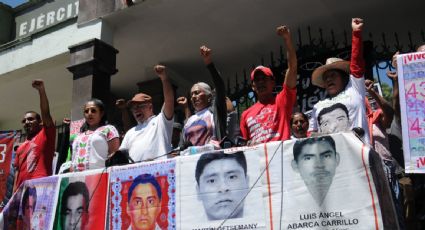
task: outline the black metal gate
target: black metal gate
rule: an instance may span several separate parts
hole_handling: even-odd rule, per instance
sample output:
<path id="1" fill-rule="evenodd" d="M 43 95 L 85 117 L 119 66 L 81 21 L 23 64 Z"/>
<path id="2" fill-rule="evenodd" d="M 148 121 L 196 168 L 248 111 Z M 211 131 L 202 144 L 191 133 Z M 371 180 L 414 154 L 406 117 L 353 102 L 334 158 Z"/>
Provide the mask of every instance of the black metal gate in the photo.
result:
<path id="1" fill-rule="evenodd" d="M 313 38 L 311 28 L 307 26 L 306 35 L 298 28 L 296 41 L 298 64 L 297 97 L 297 110 L 304 112 L 311 110 L 314 104 L 326 96 L 323 90 L 311 84 L 311 75 L 314 69 L 320 66 L 328 57 L 338 57 L 349 61 L 351 53 L 351 32 L 344 31 L 342 37 L 337 40 L 334 31 L 330 29 L 328 36 L 324 36 L 323 29 L 318 29 L 318 37 Z M 415 50 L 417 46 L 425 43 L 425 33 L 421 30 L 419 41 L 412 41 L 412 32 L 408 32 L 408 44 L 401 44 L 399 41 L 399 36 L 396 32 L 390 40 L 396 41 L 388 45 L 386 33 L 381 35 L 380 42 L 375 42 L 379 39 L 374 38 L 372 34 L 363 34 L 364 46 L 364 54 L 366 65 L 366 79 L 373 79 L 374 68 L 381 69 L 393 68 L 391 65 L 391 58 L 396 51 L 403 53 L 411 52 Z M 229 79 L 226 86 L 228 86 L 227 93 L 237 109 L 239 115 L 247 108 L 256 102 L 256 98 L 249 81 L 249 73 L 255 66 L 253 64 L 249 70 L 243 68 L 241 78 L 237 73 L 232 83 Z M 281 46 L 278 53 L 271 51 L 267 64 L 264 57 L 260 57 L 260 64 L 270 67 L 276 77 L 276 83 L 275 94 L 282 90 L 283 74 L 287 66 L 287 60 L 284 55 L 283 47 Z M 378 73 L 376 77 L 379 82 L 382 80 Z"/>

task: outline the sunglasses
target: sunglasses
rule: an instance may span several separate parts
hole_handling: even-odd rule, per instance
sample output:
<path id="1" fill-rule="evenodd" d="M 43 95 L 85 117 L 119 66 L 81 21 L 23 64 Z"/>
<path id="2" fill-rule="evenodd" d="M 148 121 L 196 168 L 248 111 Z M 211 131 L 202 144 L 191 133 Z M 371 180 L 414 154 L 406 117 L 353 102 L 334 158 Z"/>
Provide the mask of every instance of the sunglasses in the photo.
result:
<path id="1" fill-rule="evenodd" d="M 84 109 L 84 113 L 90 113 L 88 112 L 95 113 L 99 112 L 99 110 L 95 108 L 86 108 L 88 109 Z"/>

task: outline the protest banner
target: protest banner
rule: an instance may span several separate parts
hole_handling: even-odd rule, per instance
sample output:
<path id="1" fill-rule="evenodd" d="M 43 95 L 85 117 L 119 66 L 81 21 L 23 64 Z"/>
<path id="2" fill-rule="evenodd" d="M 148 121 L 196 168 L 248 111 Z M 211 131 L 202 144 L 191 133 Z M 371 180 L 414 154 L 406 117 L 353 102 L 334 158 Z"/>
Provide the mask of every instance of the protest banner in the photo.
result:
<path id="1" fill-rule="evenodd" d="M 20 225 L 22 221 L 22 219 L 20 215 L 19 214 L 21 202 L 23 186 L 20 186 L 15 192 L 9 201 L 5 206 L 0 214 L 0 219 L 4 222 L 0 223 L 1 229 L 6 230 L 14 230 L 18 229 L 18 225 Z"/>
<path id="2" fill-rule="evenodd" d="M 264 206 L 261 183 L 257 183 L 260 176 L 260 168 L 259 163 L 262 158 L 262 151 L 256 152 L 248 151 L 257 148 L 247 148 L 246 152 L 239 149 L 230 149 L 225 152 L 221 151 L 206 152 L 202 154 L 184 157 L 179 158 L 178 171 L 178 186 L 177 195 L 179 199 L 177 203 L 179 212 L 178 219 L 178 229 L 196 230 L 203 229 L 266 229 Z"/>
<path id="3" fill-rule="evenodd" d="M 13 184 L 14 175 L 12 166 L 13 158 L 14 150 L 13 152 L 14 145 L 16 140 L 17 132 L 13 131 L 7 131 L 3 132 L 0 132 L 0 184 L 5 186 L 0 186 L 0 212 L 8 201 L 12 194 Z"/>
<path id="4" fill-rule="evenodd" d="M 72 173 L 65 174 L 60 177 L 60 186 L 58 190 L 56 210 L 54 225 L 53 229 L 59 230 L 70 229 L 76 230 L 87 229 L 106 229 L 106 223 L 108 183 L 108 173 L 106 168 L 104 169 L 92 170 L 84 172 Z"/>
<path id="5" fill-rule="evenodd" d="M 52 217 L 55 210 L 54 208 L 56 203 L 57 191 L 58 177 L 48 177 L 32 180 L 28 180 L 23 183 L 22 189 L 22 193 L 20 209 L 20 220 L 22 220 L 19 225 L 18 229 L 32 229 L 37 230 L 48 229 L 52 228 L 53 221 Z"/>
<path id="6" fill-rule="evenodd" d="M 371 160 L 370 149 L 351 133 L 333 135 L 288 141 L 281 144 L 273 143 L 267 144 L 266 158 L 270 158 L 267 170 L 267 180 L 264 185 L 268 191 L 271 208 L 269 213 L 272 229 L 376 229 L 397 228 L 397 224 L 394 220 L 394 210 L 380 160 L 376 153 L 373 153 L 373 157 L 378 157 Z M 389 205 L 385 206 L 386 212 L 384 217 L 381 211 L 382 205 L 386 201 Z"/>
<path id="7" fill-rule="evenodd" d="M 27 190 L 29 195 L 35 193 L 28 188 L 36 187 L 37 197 L 34 212 L 38 219 L 31 218 L 31 226 L 35 229 L 108 229 L 152 229 L 207 230 L 248 229 L 333 229 L 337 230 L 372 229 L 397 229 L 398 225 L 390 192 L 379 155 L 368 147 L 352 132 L 281 142 L 277 141 L 250 147 L 242 147 L 219 150 L 165 160 L 145 162 L 99 170 L 94 170 L 26 181 L 7 205 L 3 214 L 6 221 L 3 226 L 19 227 L 28 222 L 26 213 L 22 211 L 30 199 L 24 199 Z M 46 184 L 46 180 L 56 181 L 58 185 L 55 192 L 48 189 L 41 190 L 41 184 Z M 13 218 L 16 208 L 20 210 L 17 220 Z M 45 201 L 38 200 L 49 191 L 49 197 L 44 196 Z M 54 226 L 48 224 L 54 218 Z M 55 217 L 50 209 L 56 210 Z"/>
<path id="8" fill-rule="evenodd" d="M 403 147 L 405 163 L 405 173 L 425 173 L 425 52 L 417 52 L 415 53 L 410 53 L 397 56 L 397 67 L 400 96 L 401 122 L 403 141 Z"/>
<path id="9" fill-rule="evenodd" d="M 167 160 L 165 161 L 160 161 L 144 163 L 126 166 L 113 167 L 110 174 L 110 187 L 109 204 L 110 208 L 109 223 L 109 229 L 176 229 L 176 201 L 175 197 L 176 191 L 176 183 L 175 160 Z"/>

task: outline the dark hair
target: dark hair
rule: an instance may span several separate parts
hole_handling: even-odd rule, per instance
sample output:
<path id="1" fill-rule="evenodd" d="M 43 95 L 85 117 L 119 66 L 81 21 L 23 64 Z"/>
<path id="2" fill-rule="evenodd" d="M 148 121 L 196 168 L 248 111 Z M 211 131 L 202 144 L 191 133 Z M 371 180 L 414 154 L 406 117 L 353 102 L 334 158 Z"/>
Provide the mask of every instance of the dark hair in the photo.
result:
<path id="1" fill-rule="evenodd" d="M 32 208 L 32 211 L 34 211 L 36 203 L 37 195 L 36 188 L 34 187 L 27 187 L 23 195 L 22 202 L 22 210 L 26 210 L 25 209 L 29 198 L 31 196 L 35 198 L 34 200 L 34 204 Z M 22 214 L 23 215 L 25 215 L 25 211 L 23 211 Z"/>
<path id="2" fill-rule="evenodd" d="M 424 44 L 421 44 L 417 46 L 416 51 L 417 52 L 419 52 L 419 48 L 422 48 L 420 47 L 425 46 L 425 42 Z"/>
<path id="3" fill-rule="evenodd" d="M 103 126 L 107 124 L 106 114 L 105 111 L 105 107 L 104 103 L 100 100 L 96 98 L 93 98 L 91 99 L 85 103 L 85 105 L 90 102 L 92 102 L 94 103 L 96 107 L 98 107 L 101 112 L 105 112 L 104 113 L 100 121 L 100 122 L 99 126 Z M 88 130 L 89 126 L 87 122 L 85 122 L 80 129 L 80 132 L 84 132 Z"/>
<path id="4" fill-rule="evenodd" d="M 41 117 L 40 114 L 39 114 L 36 112 L 31 110 L 24 113 L 25 114 L 30 113 L 35 114 L 37 120 L 40 121 L 41 121 Z"/>
<path id="5" fill-rule="evenodd" d="M 68 198 L 72 196 L 76 196 L 80 194 L 83 196 L 84 200 L 84 206 L 85 212 L 88 212 L 89 206 L 89 201 L 90 201 L 88 188 L 87 187 L 85 183 L 80 181 L 79 181 L 68 184 L 68 185 L 65 189 L 62 195 L 61 202 L 61 213 L 62 215 L 66 213 L 67 205 L 66 205 Z"/>
<path id="6" fill-rule="evenodd" d="M 290 124 L 292 125 L 294 117 L 294 116 L 300 114 L 298 115 L 302 115 L 303 118 L 308 122 L 309 122 L 308 116 L 305 114 L 301 112 L 296 112 L 292 114 L 290 120 Z"/>
<path id="7" fill-rule="evenodd" d="M 319 113 L 318 117 L 318 121 L 319 127 L 321 124 L 321 119 L 322 115 L 329 113 L 337 109 L 341 109 L 346 113 L 348 120 L 350 120 L 349 113 L 347 108 L 344 104 L 340 103 L 335 103 L 337 104 L 334 104 L 321 110 Z"/>
<path id="8" fill-rule="evenodd" d="M 330 136 L 319 136 L 321 137 L 316 137 L 304 139 L 298 139 L 295 143 L 293 147 L 293 151 L 294 159 L 298 164 L 298 157 L 301 153 L 305 145 L 310 145 L 319 142 L 325 142 L 329 144 L 331 146 L 335 153 L 336 153 L 336 147 L 334 139 Z"/>
<path id="9" fill-rule="evenodd" d="M 219 152 L 215 152 L 202 154 L 200 158 L 198 159 L 195 172 L 195 177 L 198 184 L 199 186 L 199 179 L 205 167 L 211 162 L 216 160 L 229 159 L 234 159 L 243 169 L 246 177 L 247 173 L 247 164 L 245 156 L 243 152 L 241 151 L 231 154 L 225 154 L 225 153 L 221 151 Z"/>
<path id="10" fill-rule="evenodd" d="M 136 186 L 137 186 L 140 184 L 147 184 L 149 183 L 153 185 L 156 191 L 159 198 L 160 200 L 162 197 L 161 188 L 159 184 L 153 175 L 149 174 L 141 174 L 135 178 L 129 188 L 128 193 L 128 198 L 127 202 L 130 203 L 132 193 Z"/>

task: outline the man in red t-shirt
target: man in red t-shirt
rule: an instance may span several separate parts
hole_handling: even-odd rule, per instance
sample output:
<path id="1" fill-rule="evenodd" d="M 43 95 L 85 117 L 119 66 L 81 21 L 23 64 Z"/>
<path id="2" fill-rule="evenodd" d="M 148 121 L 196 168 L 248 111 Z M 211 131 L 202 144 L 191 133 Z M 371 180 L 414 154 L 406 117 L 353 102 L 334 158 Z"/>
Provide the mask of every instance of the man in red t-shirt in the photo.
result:
<path id="1" fill-rule="evenodd" d="M 50 114 L 49 105 L 43 82 L 42 80 L 34 80 L 32 83 L 32 87 L 39 91 L 41 116 L 37 113 L 33 111 L 26 112 L 22 121 L 23 127 L 27 135 L 26 141 L 22 143 L 17 150 L 14 162 L 14 166 L 16 170 L 14 188 L 14 192 L 25 180 L 49 176 L 52 174 L 52 163 L 54 152 L 56 131 L 53 120 Z"/>
<path id="2" fill-rule="evenodd" d="M 240 127 L 242 136 L 247 140 L 250 145 L 272 141 L 283 140 L 289 139 L 291 131 L 290 124 L 290 120 L 293 108 L 296 101 L 297 61 L 296 53 L 293 46 L 289 29 L 285 26 L 281 26 L 277 28 L 277 34 L 283 38 L 287 50 L 288 68 L 286 72 L 282 91 L 276 97 L 272 94 L 275 86 L 275 79 L 270 68 L 262 66 L 257 66 L 251 73 L 252 90 L 257 94 L 258 102 L 253 105 L 242 113 Z"/>

